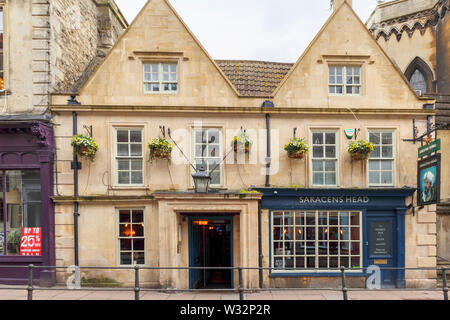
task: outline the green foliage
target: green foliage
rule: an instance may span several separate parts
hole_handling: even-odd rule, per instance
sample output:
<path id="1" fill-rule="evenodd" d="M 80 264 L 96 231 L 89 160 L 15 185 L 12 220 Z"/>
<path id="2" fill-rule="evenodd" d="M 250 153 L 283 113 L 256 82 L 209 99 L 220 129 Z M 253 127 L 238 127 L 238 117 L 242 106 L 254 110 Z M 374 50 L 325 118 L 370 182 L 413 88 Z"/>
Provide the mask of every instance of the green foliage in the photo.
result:
<path id="1" fill-rule="evenodd" d="M 99 149 L 99 147 L 97 143 L 90 137 L 82 134 L 79 134 L 72 137 L 71 146 L 75 149 L 73 150 L 81 156 L 81 157 L 85 157 L 91 161 L 95 160 L 96 153 Z"/>
<path id="2" fill-rule="evenodd" d="M 122 287 L 122 284 L 110 278 L 105 277 L 89 278 L 84 278 L 84 276 L 81 280 L 81 285 L 84 287 Z"/>
<path id="3" fill-rule="evenodd" d="M 284 150 L 288 152 L 289 155 L 294 154 L 298 152 L 301 153 L 308 153 L 310 149 L 309 147 L 302 138 L 298 138 L 294 137 L 285 145 Z"/>
<path id="4" fill-rule="evenodd" d="M 252 190 L 242 189 L 238 192 L 241 194 L 260 194 L 260 192 L 256 190 Z"/>
<path id="5" fill-rule="evenodd" d="M 366 142 L 362 140 L 357 140 L 359 141 L 354 141 L 349 144 L 348 148 L 348 152 L 351 154 L 358 153 L 362 155 L 369 155 L 374 149 L 373 144 L 370 142 Z"/>
<path id="6" fill-rule="evenodd" d="M 157 158 L 171 159 L 171 155 L 173 148 L 173 147 L 166 139 L 159 137 L 152 139 L 148 144 L 148 146 L 150 150 L 150 159 L 153 160 Z"/>
<path id="7" fill-rule="evenodd" d="M 7 236 L 7 244 L 16 245 L 20 244 L 21 236 L 21 231 L 20 233 L 18 229 L 13 230 L 15 231 L 10 231 Z"/>
<path id="8" fill-rule="evenodd" d="M 233 148 L 236 143 L 239 147 L 244 146 L 251 146 L 253 143 L 247 133 L 243 131 L 241 131 L 238 135 L 233 137 L 231 145 Z"/>

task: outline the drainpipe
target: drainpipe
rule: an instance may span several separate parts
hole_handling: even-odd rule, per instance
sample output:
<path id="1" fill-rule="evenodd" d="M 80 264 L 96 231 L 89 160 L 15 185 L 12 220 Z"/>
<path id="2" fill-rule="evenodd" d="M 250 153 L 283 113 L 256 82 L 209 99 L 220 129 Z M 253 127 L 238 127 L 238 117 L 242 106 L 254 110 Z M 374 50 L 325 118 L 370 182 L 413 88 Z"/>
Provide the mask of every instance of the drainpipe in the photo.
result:
<path id="1" fill-rule="evenodd" d="M 267 139 L 266 144 L 267 148 L 266 167 L 266 180 L 265 185 L 266 187 L 270 187 L 270 177 L 269 172 L 270 174 L 271 160 L 270 137 L 270 114 L 266 112 L 265 116 L 266 120 L 266 129 L 267 133 L 266 135 Z M 273 102 L 267 100 L 263 102 L 262 107 L 263 108 L 273 108 L 274 106 Z"/>
<path id="2" fill-rule="evenodd" d="M 74 252 L 75 256 L 74 258 L 76 267 L 79 265 L 78 238 L 78 227 L 79 207 L 79 203 L 75 201 L 74 204 L 74 210 L 73 214 L 74 218 Z M 74 152 L 73 162 L 74 178 L 74 197 L 78 197 L 79 193 L 78 192 L 78 155 Z M 77 114 L 74 110 L 73 115 L 73 136 L 77 135 Z"/>
<path id="3" fill-rule="evenodd" d="M 79 203 L 76 201 L 74 201 L 74 210 L 73 214 L 74 220 L 74 262 L 75 266 L 79 266 L 79 254 L 78 231 L 78 227 L 79 207 Z M 78 161 L 78 156 L 74 151 L 72 166 L 73 171 L 74 169 L 74 197 L 79 197 L 78 186 L 78 170 L 81 169 L 81 165 Z M 73 136 L 77 135 L 77 112 L 73 110 L 72 114 L 73 118 Z M 68 105 L 79 105 L 80 103 L 76 101 L 75 96 L 71 96 L 71 97 L 68 101 Z"/>
<path id="4" fill-rule="evenodd" d="M 262 218 L 261 205 L 261 200 L 258 200 L 258 244 L 259 264 L 259 286 L 261 290 L 263 287 L 263 270 L 261 269 L 263 265 L 262 243 L 262 229 L 261 222 Z"/>
<path id="5" fill-rule="evenodd" d="M 263 266 L 262 240 L 262 227 L 261 200 L 258 200 L 258 239 L 259 269 L 259 284 L 260 288 L 263 288 L 263 270 L 261 269 Z M 267 151 L 266 162 L 266 177 L 265 186 L 270 188 L 270 172 L 271 160 L 270 137 L 270 114 L 266 112 L 265 116 L 266 120 L 266 139 L 267 137 L 266 144 Z M 262 108 L 273 108 L 274 106 L 273 102 L 267 100 L 262 103 Z"/>

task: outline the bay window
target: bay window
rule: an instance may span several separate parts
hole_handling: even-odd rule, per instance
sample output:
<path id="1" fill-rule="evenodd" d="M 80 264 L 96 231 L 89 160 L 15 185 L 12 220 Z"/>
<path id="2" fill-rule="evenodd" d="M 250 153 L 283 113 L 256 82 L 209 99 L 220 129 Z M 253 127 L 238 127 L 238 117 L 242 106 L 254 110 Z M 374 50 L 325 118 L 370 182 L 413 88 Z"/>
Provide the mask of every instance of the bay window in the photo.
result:
<path id="1" fill-rule="evenodd" d="M 358 269 L 362 267 L 362 245 L 361 212 L 357 211 L 273 211 L 272 216 L 272 264 L 274 272 L 304 271 L 306 269 L 317 269 L 322 271 L 341 267 Z"/>

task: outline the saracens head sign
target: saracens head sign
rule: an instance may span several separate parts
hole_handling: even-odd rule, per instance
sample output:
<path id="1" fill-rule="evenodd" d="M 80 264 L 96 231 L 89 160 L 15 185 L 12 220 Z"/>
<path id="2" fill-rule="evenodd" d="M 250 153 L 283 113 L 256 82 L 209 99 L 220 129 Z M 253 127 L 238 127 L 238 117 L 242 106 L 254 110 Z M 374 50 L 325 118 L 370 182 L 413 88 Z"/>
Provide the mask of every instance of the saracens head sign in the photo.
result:
<path id="1" fill-rule="evenodd" d="M 299 200 L 301 204 L 366 204 L 370 202 L 370 197 L 366 196 L 304 196 L 306 197 L 300 196 Z"/>

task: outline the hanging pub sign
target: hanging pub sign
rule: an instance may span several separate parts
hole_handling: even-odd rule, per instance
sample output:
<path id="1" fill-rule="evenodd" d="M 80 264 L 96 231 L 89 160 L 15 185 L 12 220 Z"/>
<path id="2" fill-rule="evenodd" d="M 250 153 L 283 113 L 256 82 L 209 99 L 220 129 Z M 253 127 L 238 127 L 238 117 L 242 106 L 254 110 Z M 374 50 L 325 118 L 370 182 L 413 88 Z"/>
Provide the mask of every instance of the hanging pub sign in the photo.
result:
<path id="1" fill-rule="evenodd" d="M 436 155 L 423 159 L 418 162 L 418 180 L 417 184 L 418 188 L 418 205 L 421 206 L 427 205 L 436 204 L 440 202 L 440 187 L 441 181 L 440 177 L 441 161 L 441 154 L 436 154 Z"/>
<path id="2" fill-rule="evenodd" d="M 440 150 L 441 150 L 441 141 L 442 140 L 438 139 L 429 144 L 419 148 L 418 151 L 418 157 L 420 158 L 431 154 Z"/>
<path id="3" fill-rule="evenodd" d="M 20 246 L 20 256 L 41 256 L 41 228 L 22 228 L 22 232 Z"/>

